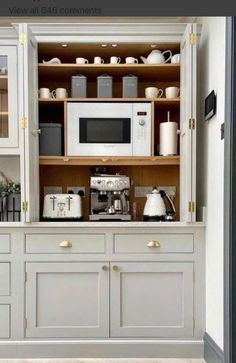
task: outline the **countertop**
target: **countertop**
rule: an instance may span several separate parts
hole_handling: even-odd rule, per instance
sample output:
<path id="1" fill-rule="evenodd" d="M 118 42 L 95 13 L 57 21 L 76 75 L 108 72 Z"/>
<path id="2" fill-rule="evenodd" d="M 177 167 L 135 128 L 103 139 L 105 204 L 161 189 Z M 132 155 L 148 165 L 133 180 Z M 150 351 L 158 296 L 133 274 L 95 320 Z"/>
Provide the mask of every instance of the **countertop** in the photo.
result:
<path id="1" fill-rule="evenodd" d="M 97 227 L 102 228 L 117 228 L 121 227 L 122 228 L 126 227 L 141 228 L 149 228 L 153 227 L 154 228 L 158 227 L 163 228 L 181 228 L 185 227 L 194 228 L 198 227 L 201 228 L 205 227 L 205 222 L 190 222 L 192 223 L 184 222 L 178 222 L 180 221 L 172 222 L 155 222 L 133 221 L 113 221 L 115 222 L 109 221 L 100 222 L 96 221 L 66 222 L 32 222 L 28 223 L 22 222 L 0 222 L 0 231 L 2 227 L 14 228 L 12 227 L 35 228 L 51 228 L 49 227 L 58 228 L 88 228 L 92 227 L 93 228 Z"/>

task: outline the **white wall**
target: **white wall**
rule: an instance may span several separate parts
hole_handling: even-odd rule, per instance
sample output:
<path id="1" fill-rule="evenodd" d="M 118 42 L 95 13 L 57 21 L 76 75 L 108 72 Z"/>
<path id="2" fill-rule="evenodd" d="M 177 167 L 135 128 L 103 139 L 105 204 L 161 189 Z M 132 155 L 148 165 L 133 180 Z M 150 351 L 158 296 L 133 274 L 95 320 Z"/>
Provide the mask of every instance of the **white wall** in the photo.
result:
<path id="1" fill-rule="evenodd" d="M 206 330 L 220 348 L 223 349 L 223 195 L 224 173 L 224 142 L 220 138 L 220 129 L 221 125 L 224 121 L 225 89 L 225 39 L 226 19 L 223 17 L 210 17 L 205 18 L 199 18 L 198 22 L 202 23 L 202 28 L 201 37 L 199 41 L 199 63 L 198 92 L 199 105 L 198 124 L 198 148 L 197 193 L 198 205 L 202 206 L 206 206 Z M 209 93 L 213 88 L 217 95 L 217 113 L 209 122 L 204 121 L 204 99 Z"/>

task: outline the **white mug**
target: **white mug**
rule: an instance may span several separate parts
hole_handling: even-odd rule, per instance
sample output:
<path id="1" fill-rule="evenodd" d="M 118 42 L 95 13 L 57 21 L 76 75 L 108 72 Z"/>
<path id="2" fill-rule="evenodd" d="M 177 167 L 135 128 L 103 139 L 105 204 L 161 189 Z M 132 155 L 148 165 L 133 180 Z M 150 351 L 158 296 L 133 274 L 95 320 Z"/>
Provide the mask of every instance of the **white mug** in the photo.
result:
<path id="1" fill-rule="evenodd" d="M 180 89 L 177 87 L 167 87 L 165 90 L 166 99 L 167 98 L 175 98 L 179 97 L 179 95 Z"/>
<path id="2" fill-rule="evenodd" d="M 88 60 L 82 57 L 78 57 L 77 59 L 76 57 L 76 63 L 79 64 L 83 64 L 87 63 L 88 64 L 89 63 Z"/>
<path id="3" fill-rule="evenodd" d="M 94 59 L 94 64 L 103 64 L 104 62 L 104 60 L 99 56 L 95 56 Z"/>
<path id="4" fill-rule="evenodd" d="M 39 98 L 45 98 L 43 99 L 47 98 L 51 98 L 51 93 L 49 88 L 40 88 L 39 91 Z"/>
<path id="5" fill-rule="evenodd" d="M 172 56 L 171 59 L 171 63 L 176 64 L 176 63 L 180 63 L 180 54 L 176 54 Z"/>
<path id="6" fill-rule="evenodd" d="M 138 63 L 138 59 L 133 57 L 126 57 L 125 60 L 126 63 L 129 64 Z"/>
<path id="7" fill-rule="evenodd" d="M 110 63 L 114 64 L 119 63 L 121 62 L 121 58 L 119 57 L 114 56 L 110 57 Z"/>
<path id="8" fill-rule="evenodd" d="M 145 97 L 148 98 L 158 98 L 162 97 L 163 93 L 163 90 L 161 89 L 156 88 L 158 87 L 148 87 L 146 88 L 145 89 Z"/>
<path id="9" fill-rule="evenodd" d="M 52 91 L 52 97 L 55 98 L 67 98 L 67 90 L 64 88 L 57 88 L 57 89 Z"/>

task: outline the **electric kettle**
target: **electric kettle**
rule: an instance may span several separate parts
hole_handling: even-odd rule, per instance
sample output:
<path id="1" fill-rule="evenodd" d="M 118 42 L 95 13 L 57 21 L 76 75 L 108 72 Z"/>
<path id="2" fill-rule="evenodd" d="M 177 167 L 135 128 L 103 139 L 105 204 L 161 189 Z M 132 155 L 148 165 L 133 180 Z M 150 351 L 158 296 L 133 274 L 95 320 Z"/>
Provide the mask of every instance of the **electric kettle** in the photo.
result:
<path id="1" fill-rule="evenodd" d="M 147 198 L 144 209 L 143 216 L 144 221 L 173 221 L 176 211 L 173 203 L 170 197 L 162 190 L 159 191 L 156 187 L 154 187 L 151 193 L 147 194 Z M 170 208 L 170 210 L 166 210 L 166 207 L 164 201 L 165 197 L 168 201 Z"/>

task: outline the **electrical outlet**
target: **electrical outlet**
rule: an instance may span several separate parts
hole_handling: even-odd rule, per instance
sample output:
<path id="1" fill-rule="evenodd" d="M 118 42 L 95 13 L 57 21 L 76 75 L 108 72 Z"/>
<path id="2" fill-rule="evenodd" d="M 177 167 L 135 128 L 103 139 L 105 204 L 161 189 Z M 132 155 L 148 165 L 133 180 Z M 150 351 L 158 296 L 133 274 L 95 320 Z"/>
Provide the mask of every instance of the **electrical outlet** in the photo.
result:
<path id="1" fill-rule="evenodd" d="M 152 192 L 153 188 L 153 186 L 136 186 L 135 189 L 135 197 L 146 197 L 146 194 L 150 194 Z M 159 190 L 163 190 L 171 197 L 175 197 L 176 193 L 176 187 L 174 186 L 157 186 L 158 191 Z"/>
<path id="2" fill-rule="evenodd" d="M 136 186 L 135 189 L 135 197 L 146 197 L 146 194 L 152 193 L 151 192 L 153 188 L 152 186 Z"/>
<path id="3" fill-rule="evenodd" d="M 85 197 L 85 187 L 83 186 L 68 186 L 67 189 L 67 194 L 69 191 L 73 191 L 74 194 L 78 194 L 79 191 L 83 191 Z"/>
<path id="4" fill-rule="evenodd" d="M 44 189 L 44 196 L 48 194 L 61 194 L 62 192 L 62 187 L 60 186 L 45 186 Z"/>

